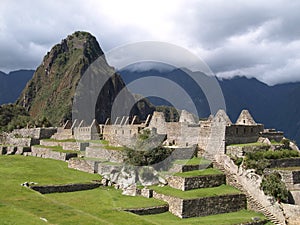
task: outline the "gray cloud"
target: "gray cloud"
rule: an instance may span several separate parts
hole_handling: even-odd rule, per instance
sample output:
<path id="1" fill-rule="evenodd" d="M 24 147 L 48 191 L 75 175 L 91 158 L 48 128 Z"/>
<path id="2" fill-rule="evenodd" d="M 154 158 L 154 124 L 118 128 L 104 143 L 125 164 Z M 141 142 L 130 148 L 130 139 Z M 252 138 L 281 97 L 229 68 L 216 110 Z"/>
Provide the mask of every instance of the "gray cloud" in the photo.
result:
<path id="1" fill-rule="evenodd" d="M 231 77 L 235 75 L 244 75 L 257 78 L 269 84 L 294 81 L 300 81 L 300 30 L 297 26 L 300 19 L 300 2 L 291 0 L 257 1 L 259 0 L 249 1 L 238 0 L 230 1 L 221 0 L 205 1 L 194 0 L 186 1 L 182 0 L 164 1 L 142 1 L 132 0 L 124 1 L 114 0 L 108 1 L 88 0 L 83 3 L 81 0 L 65 1 L 2 0 L 0 11 L 0 70 L 8 71 L 23 68 L 36 68 L 46 53 L 51 47 L 62 39 L 76 30 L 83 30 L 88 31 L 95 35 L 104 51 L 108 51 L 112 48 L 130 42 L 150 40 L 159 41 L 164 41 L 179 45 L 192 51 L 202 58 L 219 77 Z"/>

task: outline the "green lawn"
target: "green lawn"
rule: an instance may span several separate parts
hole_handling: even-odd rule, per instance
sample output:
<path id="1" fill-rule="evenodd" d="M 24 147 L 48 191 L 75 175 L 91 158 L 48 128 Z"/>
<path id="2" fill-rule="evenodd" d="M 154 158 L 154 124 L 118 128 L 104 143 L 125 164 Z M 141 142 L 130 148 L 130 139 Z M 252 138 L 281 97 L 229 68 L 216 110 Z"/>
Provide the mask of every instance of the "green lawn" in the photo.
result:
<path id="1" fill-rule="evenodd" d="M 66 139 L 62 140 L 52 139 L 43 139 L 43 141 L 56 142 L 76 142 L 76 140 L 74 139 Z"/>
<path id="2" fill-rule="evenodd" d="M 245 223 L 245 221 L 251 221 L 253 217 L 258 217 L 262 220 L 266 219 L 265 218 L 262 214 L 260 214 L 250 211 L 244 210 L 240 210 L 242 211 L 209 216 L 195 218 L 181 219 L 172 215 L 171 213 L 167 212 L 162 214 L 154 215 L 147 215 L 142 217 L 145 218 L 149 219 L 154 222 L 152 223 L 158 224 L 162 221 L 168 221 L 168 224 L 177 225 L 185 224 L 186 225 L 228 225 Z"/>
<path id="3" fill-rule="evenodd" d="M 188 160 L 178 160 L 174 161 L 175 164 L 186 165 L 202 165 L 209 164 L 212 162 L 208 160 L 203 158 L 194 157 Z"/>
<path id="4" fill-rule="evenodd" d="M 206 225 L 217 224 L 228 225 L 251 221 L 251 217 L 256 217 L 261 215 L 253 212 L 245 211 L 221 215 L 187 219 L 181 219 L 169 213 L 149 216 L 140 216 L 121 211 L 122 209 L 127 208 L 145 207 L 166 204 L 158 200 L 139 197 L 122 196 L 120 191 L 113 188 L 102 187 L 93 190 L 68 193 L 62 193 L 42 195 L 30 189 L 21 186 L 20 184 L 26 181 L 32 181 L 41 184 L 59 184 L 88 182 L 94 179 L 100 179 L 100 176 L 96 174 L 90 174 L 67 168 L 67 162 L 32 157 L 16 156 L 0 156 L 0 224 L 8 225 L 9 224 L 25 225 L 46 224 L 40 217 L 48 219 L 48 224 L 84 225 L 113 224 L 136 224 L 140 225 L 167 224 L 202 224 Z M 228 188 L 222 187 L 224 192 Z"/>
<path id="5" fill-rule="evenodd" d="M 53 151 L 64 153 L 80 153 L 80 151 L 78 150 L 65 150 L 61 147 L 63 146 L 47 146 L 39 145 L 35 145 L 35 147 L 39 147 L 49 149 Z"/>
<path id="6" fill-rule="evenodd" d="M 176 176 L 185 177 L 192 177 L 199 176 L 212 175 L 221 174 L 223 173 L 219 170 L 214 168 L 207 168 L 209 169 L 197 170 L 185 172 L 177 173 L 173 174 Z"/>
<path id="7" fill-rule="evenodd" d="M 159 193 L 184 199 L 190 199 L 206 197 L 217 196 L 231 194 L 236 194 L 241 193 L 239 190 L 231 186 L 225 185 L 221 185 L 221 186 L 210 188 L 204 188 L 191 190 L 187 191 L 183 191 L 173 188 L 169 186 L 160 187 L 158 186 L 151 186 L 150 188 Z"/>
<path id="8" fill-rule="evenodd" d="M 228 146 L 237 146 L 241 147 L 252 146 L 267 146 L 267 144 L 259 142 L 255 142 L 251 143 L 239 144 L 232 144 Z"/>

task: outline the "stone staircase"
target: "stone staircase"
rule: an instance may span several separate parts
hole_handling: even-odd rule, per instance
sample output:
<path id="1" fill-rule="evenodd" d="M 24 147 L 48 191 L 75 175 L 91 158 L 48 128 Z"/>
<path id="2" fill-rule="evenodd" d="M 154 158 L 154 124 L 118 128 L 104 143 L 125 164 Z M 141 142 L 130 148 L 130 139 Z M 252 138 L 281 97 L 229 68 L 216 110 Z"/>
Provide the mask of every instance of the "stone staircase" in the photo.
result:
<path id="1" fill-rule="evenodd" d="M 264 214 L 270 221 L 276 225 L 285 225 L 282 223 L 269 211 L 260 203 L 250 195 L 246 189 L 240 184 L 238 182 L 232 174 L 227 172 L 223 165 L 219 164 L 216 160 L 213 160 L 213 165 L 220 170 L 226 175 L 227 183 L 235 187 L 241 191 L 246 195 L 248 208 L 252 209 L 252 210 L 260 212 Z"/>

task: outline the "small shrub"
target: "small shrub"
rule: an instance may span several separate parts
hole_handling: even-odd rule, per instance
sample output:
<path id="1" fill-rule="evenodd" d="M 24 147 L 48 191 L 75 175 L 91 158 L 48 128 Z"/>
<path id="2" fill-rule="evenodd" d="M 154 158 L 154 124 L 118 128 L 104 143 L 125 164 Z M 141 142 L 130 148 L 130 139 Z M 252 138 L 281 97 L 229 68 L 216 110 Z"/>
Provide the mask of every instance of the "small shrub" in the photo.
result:
<path id="1" fill-rule="evenodd" d="M 286 149 L 290 149 L 290 140 L 288 139 L 282 139 L 281 142 L 282 145 L 283 143 L 283 148 Z"/>
<path id="2" fill-rule="evenodd" d="M 257 160 L 249 159 L 246 158 L 244 162 L 244 165 L 246 169 L 255 169 L 255 173 L 260 174 L 258 175 L 262 175 L 265 168 L 267 168 L 271 165 L 270 164 L 269 160 L 265 159 L 261 159 Z"/>
<path id="3" fill-rule="evenodd" d="M 277 172 L 264 176 L 264 177 L 261 184 L 261 188 L 267 196 L 268 195 L 272 196 L 280 202 L 282 201 L 285 202 L 288 200 L 288 192 L 283 181 L 281 179 L 281 175 Z"/>
<path id="4" fill-rule="evenodd" d="M 158 163 L 162 161 L 171 155 L 172 151 L 171 149 L 159 146 L 151 150 L 141 151 L 133 149 L 127 148 L 125 149 L 126 161 L 127 162 L 133 165 L 137 166 L 141 166 L 152 165 Z"/>
<path id="5" fill-rule="evenodd" d="M 143 132 L 139 135 L 139 139 L 144 140 L 148 139 L 151 133 L 150 130 L 143 130 Z"/>

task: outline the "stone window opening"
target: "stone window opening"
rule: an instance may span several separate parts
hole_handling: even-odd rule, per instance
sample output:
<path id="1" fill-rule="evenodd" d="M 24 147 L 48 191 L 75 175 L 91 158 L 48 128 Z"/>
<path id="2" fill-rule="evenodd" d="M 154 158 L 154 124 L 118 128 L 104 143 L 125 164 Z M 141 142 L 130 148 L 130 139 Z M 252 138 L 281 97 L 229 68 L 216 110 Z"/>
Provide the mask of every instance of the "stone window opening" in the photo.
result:
<path id="1" fill-rule="evenodd" d="M 246 122 L 244 118 L 243 122 L 245 125 Z"/>
<path id="2" fill-rule="evenodd" d="M 253 133 L 253 128 L 251 128 L 251 133 Z"/>
<path id="3" fill-rule="evenodd" d="M 246 132 L 246 128 L 244 128 L 244 135 Z"/>
<path id="4" fill-rule="evenodd" d="M 238 134 L 238 128 L 236 128 L 236 134 Z"/>
<path id="5" fill-rule="evenodd" d="M 117 130 L 115 130 L 115 134 L 117 134 Z"/>
<path id="6" fill-rule="evenodd" d="M 122 134 L 124 134 L 124 130 L 122 130 Z"/>

